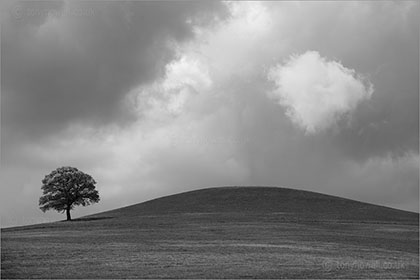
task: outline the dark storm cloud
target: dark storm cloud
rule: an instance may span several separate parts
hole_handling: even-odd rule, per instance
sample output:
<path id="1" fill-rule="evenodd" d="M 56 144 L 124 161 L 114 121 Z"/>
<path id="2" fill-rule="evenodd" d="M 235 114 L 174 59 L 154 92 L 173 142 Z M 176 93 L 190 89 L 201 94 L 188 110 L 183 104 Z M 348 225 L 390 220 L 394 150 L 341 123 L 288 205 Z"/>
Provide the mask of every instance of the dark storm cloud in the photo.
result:
<path id="1" fill-rule="evenodd" d="M 95 122 L 106 123 L 123 120 L 129 116 L 122 110 L 120 102 L 123 96 L 133 87 L 153 79 L 162 72 L 162 67 L 173 57 L 174 52 L 169 43 L 170 40 L 181 41 L 193 36 L 191 24 L 200 18 L 200 23 L 204 24 L 214 19 L 216 14 L 223 14 L 223 5 L 213 1 L 209 3 L 148 1 L 132 2 L 46 2 L 31 1 L 27 2 L 14 2 L 9 5 L 10 12 L 2 19 L 2 123 L 3 129 L 24 134 L 40 134 L 62 128 L 71 121 Z"/>

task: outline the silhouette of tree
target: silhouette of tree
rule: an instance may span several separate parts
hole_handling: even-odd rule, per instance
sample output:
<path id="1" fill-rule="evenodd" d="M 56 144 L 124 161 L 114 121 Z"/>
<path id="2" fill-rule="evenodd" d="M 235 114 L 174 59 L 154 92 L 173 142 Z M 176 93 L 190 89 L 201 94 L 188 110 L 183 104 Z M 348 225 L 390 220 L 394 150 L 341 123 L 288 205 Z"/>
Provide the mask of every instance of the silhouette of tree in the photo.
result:
<path id="1" fill-rule="evenodd" d="M 40 209 L 44 212 L 50 209 L 53 209 L 62 213 L 66 212 L 67 220 L 71 220 L 70 210 L 71 210 L 78 205 L 86 206 L 100 201 L 98 192 L 95 188 L 96 181 L 89 175 L 84 173 L 73 167 L 60 167 L 48 174 L 42 181 L 42 186 L 43 194 L 39 200 Z"/>

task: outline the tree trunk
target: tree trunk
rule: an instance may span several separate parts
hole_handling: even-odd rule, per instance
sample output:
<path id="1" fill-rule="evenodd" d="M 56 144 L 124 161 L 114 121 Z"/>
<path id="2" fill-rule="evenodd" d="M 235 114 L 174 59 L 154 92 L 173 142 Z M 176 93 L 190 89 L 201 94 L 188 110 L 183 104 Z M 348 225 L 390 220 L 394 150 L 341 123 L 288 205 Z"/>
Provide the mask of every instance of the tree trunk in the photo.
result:
<path id="1" fill-rule="evenodd" d="M 70 211 L 70 207 L 67 207 L 66 212 L 67 217 L 67 221 L 70 221 L 71 219 Z"/>

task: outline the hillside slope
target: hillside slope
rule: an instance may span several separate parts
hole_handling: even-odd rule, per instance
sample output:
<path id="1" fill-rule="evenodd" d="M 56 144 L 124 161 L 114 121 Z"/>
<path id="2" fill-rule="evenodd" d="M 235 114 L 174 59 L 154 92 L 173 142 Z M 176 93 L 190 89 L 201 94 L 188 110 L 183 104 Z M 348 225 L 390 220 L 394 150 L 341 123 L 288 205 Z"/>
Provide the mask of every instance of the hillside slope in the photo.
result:
<path id="1" fill-rule="evenodd" d="M 415 213 L 338 197 L 314 192 L 278 187 L 216 187 L 186 192 L 154 199 L 141 203 L 93 215 L 89 217 L 99 217 L 103 216 L 118 217 L 180 213 L 224 213 L 245 212 L 293 214 L 302 218 L 313 219 L 332 219 L 397 222 L 408 223 L 418 223 L 419 214 Z"/>
<path id="2" fill-rule="evenodd" d="M 292 278 L 347 279 L 402 279 L 419 277 L 419 214 L 312 192 L 280 188 L 252 187 L 223 187 L 193 191 L 160 198 L 134 205 L 81 218 L 70 222 L 65 221 L 4 229 L 1 230 L 1 277 L 5 278 L 102 279 L 143 278 L 215 279 L 220 278 L 237 279 L 247 278 L 270 279 Z"/>

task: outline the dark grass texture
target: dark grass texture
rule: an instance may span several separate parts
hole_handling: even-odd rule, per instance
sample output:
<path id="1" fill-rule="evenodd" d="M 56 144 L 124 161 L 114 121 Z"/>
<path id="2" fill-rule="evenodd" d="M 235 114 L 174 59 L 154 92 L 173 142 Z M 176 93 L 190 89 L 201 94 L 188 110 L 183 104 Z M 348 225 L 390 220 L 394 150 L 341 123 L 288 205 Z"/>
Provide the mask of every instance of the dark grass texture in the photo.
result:
<path id="1" fill-rule="evenodd" d="M 131 206 L 81 218 L 71 222 L 60 222 L 3 229 L 1 241 L 2 278 L 213 278 L 419 278 L 419 247 L 418 214 L 310 192 L 279 188 L 250 188 L 230 187 L 206 189 L 170 196 Z"/>

